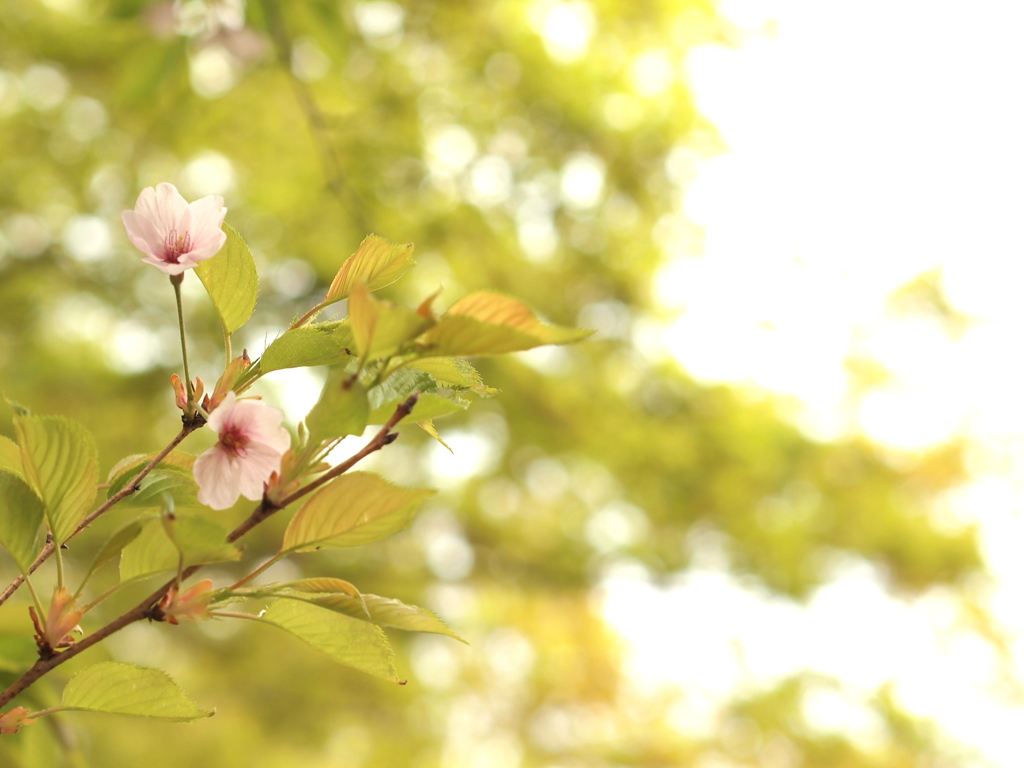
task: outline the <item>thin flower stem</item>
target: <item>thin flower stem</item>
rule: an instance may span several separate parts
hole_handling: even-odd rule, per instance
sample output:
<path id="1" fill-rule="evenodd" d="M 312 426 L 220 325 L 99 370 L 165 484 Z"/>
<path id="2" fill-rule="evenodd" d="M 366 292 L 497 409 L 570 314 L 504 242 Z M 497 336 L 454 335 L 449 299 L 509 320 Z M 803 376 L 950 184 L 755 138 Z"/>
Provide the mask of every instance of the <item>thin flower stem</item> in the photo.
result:
<path id="1" fill-rule="evenodd" d="M 232 618 L 252 620 L 260 620 L 260 616 L 256 615 L 237 612 L 217 611 L 211 611 L 209 616 L 221 618 Z"/>
<path id="2" fill-rule="evenodd" d="M 25 582 L 28 587 L 31 597 L 39 616 L 40 621 L 45 622 L 46 616 L 46 612 L 42 605 L 41 600 L 30 579 L 26 575 Z"/>
<path id="3" fill-rule="evenodd" d="M 26 717 L 34 719 L 43 717 L 47 715 L 62 711 L 65 711 L 66 708 L 62 706 L 56 706 L 31 713 Z"/>
<path id="4" fill-rule="evenodd" d="M 62 554 L 60 546 L 56 546 L 54 550 L 56 557 L 57 583 L 58 588 L 63 587 L 64 585 L 64 571 Z"/>
<path id="5" fill-rule="evenodd" d="M 87 613 L 120 589 L 124 584 L 119 583 L 114 585 L 105 591 L 97 598 L 80 609 L 84 612 L 82 613 Z"/>
<path id="6" fill-rule="evenodd" d="M 242 587 L 248 583 L 282 559 L 285 555 L 279 552 L 260 566 L 255 570 L 228 588 L 231 592 Z"/>
<path id="7" fill-rule="evenodd" d="M 290 326 L 288 330 L 294 330 L 300 327 L 331 303 L 329 302 L 323 302 L 316 305 Z"/>
<path id="8" fill-rule="evenodd" d="M 225 361 L 226 367 L 230 365 L 232 360 L 232 352 L 231 335 L 228 331 L 226 326 L 222 324 L 222 328 L 224 340 L 225 354 Z"/>
<path id="9" fill-rule="evenodd" d="M 116 504 L 128 496 L 136 492 L 138 486 L 162 460 L 190 434 L 201 426 L 203 422 L 197 418 L 186 422 L 175 438 L 151 460 L 119 491 L 86 516 L 69 538 L 73 538 Z M 34 572 L 53 555 L 57 548 L 55 543 L 51 538 L 42 549 L 29 568 L 29 575 Z M 18 575 L 0 595 L 0 606 L 5 603 L 25 581 L 25 575 Z"/>
<path id="10" fill-rule="evenodd" d="M 181 284 L 183 281 L 184 273 L 177 275 L 171 275 L 170 280 L 174 289 L 177 311 L 186 389 L 189 407 L 194 407 L 194 392 L 193 383 L 189 371 L 185 330 L 183 311 L 181 295 Z"/>
<path id="11" fill-rule="evenodd" d="M 179 581 L 175 578 L 167 582 L 131 609 L 67 649 L 41 658 L 0 694 L 0 709 L 53 669 L 89 649 L 129 625 L 147 618 L 160 621 L 162 617 L 158 606 L 169 590 Z M 410 413 L 419 398 L 414 394 L 397 407 L 394 414 L 367 446 L 317 480 L 278 502 L 273 502 L 266 498 L 258 505 L 251 515 L 231 532 L 225 540 L 229 543 L 234 543 L 277 511 L 351 468 L 362 459 L 393 441 L 392 431 L 397 424 Z M 181 574 L 181 581 L 189 578 L 201 569 L 203 565 L 192 565 Z"/>

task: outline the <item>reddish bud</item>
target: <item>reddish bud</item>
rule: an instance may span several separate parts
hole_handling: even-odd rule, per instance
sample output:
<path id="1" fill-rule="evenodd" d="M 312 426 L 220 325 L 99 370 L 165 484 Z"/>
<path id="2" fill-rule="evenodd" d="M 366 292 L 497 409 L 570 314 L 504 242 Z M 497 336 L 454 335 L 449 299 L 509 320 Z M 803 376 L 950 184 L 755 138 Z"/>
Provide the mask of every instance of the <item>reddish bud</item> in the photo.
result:
<path id="1" fill-rule="evenodd" d="M 243 350 L 243 354 L 233 359 L 226 367 L 223 373 L 216 383 L 214 391 L 210 398 L 208 411 L 215 409 L 225 398 L 229 392 L 233 391 L 239 379 L 246 369 L 250 367 L 251 363 L 245 350 Z"/>
<path id="2" fill-rule="evenodd" d="M 35 719 L 27 717 L 29 713 L 25 708 L 20 706 L 14 708 L 8 712 L 0 715 L 0 734 L 14 734 L 18 732 L 22 726 L 29 725 L 35 722 Z"/>
<path id="3" fill-rule="evenodd" d="M 40 650 L 49 653 L 57 649 L 70 647 L 75 641 L 73 633 L 81 631 L 78 625 L 85 611 L 77 609 L 75 601 L 65 588 L 61 587 L 55 589 L 45 625 L 41 625 L 34 608 L 30 607 L 29 612 L 36 630 L 35 639 Z"/>
<path id="4" fill-rule="evenodd" d="M 183 591 L 179 591 L 179 585 L 175 584 L 166 593 L 159 606 L 165 620 L 174 625 L 179 624 L 179 620 L 205 620 L 210 618 L 208 607 L 209 602 L 212 596 L 213 584 L 212 580 L 206 579 Z"/>
<path id="5" fill-rule="evenodd" d="M 171 378 L 171 382 L 175 395 L 175 402 L 177 407 L 184 412 L 187 410 L 187 396 L 184 385 L 180 377 L 176 374 L 172 374 Z"/>

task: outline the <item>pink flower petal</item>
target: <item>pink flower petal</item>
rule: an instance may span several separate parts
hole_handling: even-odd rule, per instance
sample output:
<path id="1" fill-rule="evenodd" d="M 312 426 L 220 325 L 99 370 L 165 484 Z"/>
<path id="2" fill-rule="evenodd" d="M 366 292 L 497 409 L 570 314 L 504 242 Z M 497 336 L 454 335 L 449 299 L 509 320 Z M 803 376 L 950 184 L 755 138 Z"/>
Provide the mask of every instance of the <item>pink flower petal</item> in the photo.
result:
<path id="1" fill-rule="evenodd" d="M 241 495 L 250 500 L 257 501 L 262 498 L 264 484 L 271 474 L 280 468 L 281 458 L 281 453 L 270 446 L 257 442 L 252 442 L 245 449 L 244 454 L 238 462 L 240 468 L 239 485 Z"/>
<path id="2" fill-rule="evenodd" d="M 135 212 L 151 221 L 159 232 L 164 236 L 173 229 L 177 228 L 183 213 L 187 210 L 188 204 L 172 184 L 164 182 L 159 184 L 155 188 L 145 188 L 140 194 L 135 205 Z"/>
<path id="3" fill-rule="evenodd" d="M 233 391 L 229 391 L 220 404 L 211 414 L 206 424 L 219 435 L 228 426 L 232 423 L 232 418 L 233 412 L 237 406 L 237 394 Z"/>
<path id="4" fill-rule="evenodd" d="M 181 274 L 186 270 L 194 265 L 181 263 L 177 264 L 172 263 L 150 256 L 142 259 L 143 262 L 154 266 L 161 271 L 169 275 L 177 275 Z"/>
<path id="5" fill-rule="evenodd" d="M 284 416 L 279 410 L 266 405 L 260 401 L 254 400 L 244 400 L 238 402 L 235 413 L 237 414 L 235 423 L 243 426 L 245 433 L 250 439 L 270 446 L 276 450 L 279 454 L 283 454 L 291 446 L 291 439 L 289 433 L 281 425 Z"/>
<path id="6" fill-rule="evenodd" d="M 199 486 L 198 500 L 203 504 L 217 510 L 227 509 L 237 501 L 239 494 L 239 485 L 240 467 L 229 455 L 218 446 L 214 446 L 198 457 L 193 466 L 193 474 Z"/>
<path id="7" fill-rule="evenodd" d="M 122 218 L 128 237 L 134 246 L 144 253 L 152 257 L 159 258 L 164 249 L 164 237 L 156 228 L 153 222 L 148 218 L 134 211 L 123 211 Z"/>
<path id="8" fill-rule="evenodd" d="M 218 195 L 209 195 L 189 204 L 173 185 L 166 182 L 140 192 L 134 210 L 123 212 L 122 219 L 130 241 L 147 257 L 142 260 L 169 274 L 176 275 L 215 255 L 226 243 L 226 235 L 221 228 L 226 214 L 223 198 Z"/>
<path id="9" fill-rule="evenodd" d="M 282 425 L 283 415 L 279 410 L 254 399 L 238 400 L 236 392 L 228 392 L 221 404 L 210 415 L 207 425 L 223 439 L 196 460 L 193 471 L 200 488 L 199 501 L 216 509 L 223 509 L 234 503 L 240 494 L 256 502 L 262 498 L 265 483 L 274 472 L 279 470 L 283 453 L 290 447 L 291 438 Z M 226 433 L 231 433 L 231 439 L 224 438 Z"/>
<path id="10" fill-rule="evenodd" d="M 227 211 L 222 197 L 218 195 L 208 195 L 189 204 L 189 208 L 192 214 L 193 225 L 197 231 L 220 231 Z"/>

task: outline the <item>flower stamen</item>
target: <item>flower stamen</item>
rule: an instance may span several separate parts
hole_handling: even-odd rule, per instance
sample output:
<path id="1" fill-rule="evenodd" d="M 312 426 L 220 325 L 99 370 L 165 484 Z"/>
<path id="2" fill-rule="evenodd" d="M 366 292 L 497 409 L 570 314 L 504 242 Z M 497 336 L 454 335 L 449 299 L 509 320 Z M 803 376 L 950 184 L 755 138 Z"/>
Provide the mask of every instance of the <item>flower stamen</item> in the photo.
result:
<path id="1" fill-rule="evenodd" d="M 165 239 L 165 244 L 164 259 L 169 263 L 178 264 L 181 256 L 191 250 L 192 244 L 191 234 L 186 231 L 183 235 L 179 236 L 176 229 L 171 229 Z"/>
<path id="2" fill-rule="evenodd" d="M 235 428 L 228 428 L 222 432 L 219 439 L 219 443 L 224 450 L 232 455 L 237 456 L 244 454 L 244 450 L 250 441 L 250 439 L 242 430 Z"/>

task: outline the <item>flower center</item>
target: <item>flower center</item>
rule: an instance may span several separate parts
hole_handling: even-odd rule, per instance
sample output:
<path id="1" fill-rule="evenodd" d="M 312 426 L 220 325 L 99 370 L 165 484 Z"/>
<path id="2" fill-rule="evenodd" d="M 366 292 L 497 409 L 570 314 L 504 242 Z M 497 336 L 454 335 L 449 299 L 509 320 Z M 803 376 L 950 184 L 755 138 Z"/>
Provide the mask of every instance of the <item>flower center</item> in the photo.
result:
<path id="1" fill-rule="evenodd" d="M 224 450 L 233 456 L 237 456 L 243 453 L 251 439 L 246 435 L 237 427 L 229 427 L 220 434 L 219 443 Z"/>
<path id="2" fill-rule="evenodd" d="M 172 229 L 165 239 L 165 249 L 164 258 L 166 262 L 175 264 L 179 263 L 181 255 L 191 250 L 191 237 L 190 233 L 186 231 L 183 235 L 178 235 L 176 230 Z"/>

